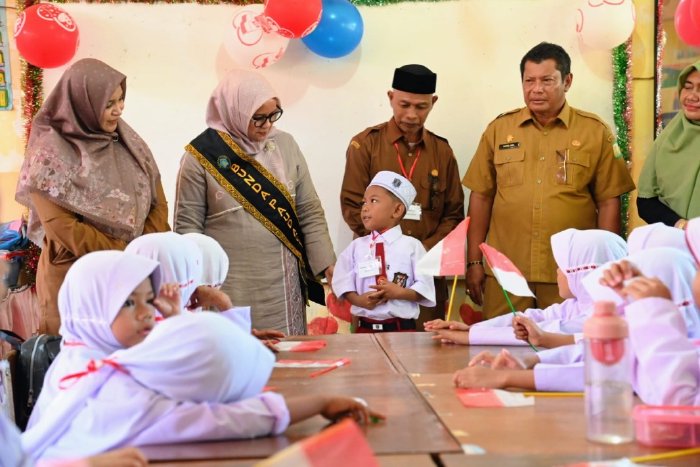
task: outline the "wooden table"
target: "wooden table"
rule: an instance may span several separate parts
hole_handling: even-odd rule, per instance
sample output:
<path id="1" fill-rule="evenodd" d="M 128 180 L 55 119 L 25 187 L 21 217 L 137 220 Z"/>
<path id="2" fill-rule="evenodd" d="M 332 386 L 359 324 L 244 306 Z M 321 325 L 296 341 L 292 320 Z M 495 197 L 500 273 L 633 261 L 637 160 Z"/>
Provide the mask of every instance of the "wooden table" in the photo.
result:
<path id="1" fill-rule="evenodd" d="M 383 466 L 428 466 L 440 462 L 447 466 L 525 466 L 556 465 L 590 460 L 613 459 L 662 452 L 668 449 L 651 449 L 632 443 L 619 446 L 602 445 L 586 441 L 583 398 L 537 397 L 534 406 L 515 408 L 465 408 L 456 397 L 451 378 L 454 371 L 465 366 L 471 357 L 482 350 L 498 351 L 500 347 L 476 347 L 445 345 L 432 340 L 428 332 L 322 336 L 328 343 L 324 349 L 311 353 L 279 353 L 279 359 L 321 359 L 352 358 L 351 364 L 315 378 L 309 378 L 310 369 L 275 369 L 269 384 L 286 397 L 311 394 L 336 394 L 364 398 L 373 407 L 388 416 L 386 422 L 366 427 L 367 440 Z M 283 436 L 248 440 L 143 447 L 147 457 L 165 467 L 185 465 L 191 467 L 212 467 L 249 465 L 321 430 L 328 423 L 319 416 L 290 427 Z M 654 462 L 657 465 L 700 465 L 700 456 Z M 532 352 L 527 346 L 509 349 L 517 355 Z M 482 450 L 482 455 L 464 455 L 464 453 Z"/>
<path id="2" fill-rule="evenodd" d="M 269 384 L 272 388 L 286 397 L 291 397 L 312 394 L 334 394 L 362 398 L 387 417 L 387 421 L 367 428 L 367 439 L 377 455 L 422 455 L 427 459 L 431 453 L 450 452 L 457 453 L 462 452 L 459 445 L 405 373 L 399 372 L 373 335 L 369 334 L 323 336 L 328 346 L 318 351 L 310 353 L 279 352 L 278 359 L 331 359 L 351 357 L 351 364 L 334 370 L 317 378 L 309 378 L 312 369 L 275 368 Z M 149 459 L 154 461 L 175 460 L 257 459 L 267 457 L 295 442 L 317 433 L 327 425 L 327 421 L 318 416 L 300 423 L 292 425 L 283 436 L 256 439 L 156 446 L 147 446 L 143 449 Z M 294 338 L 294 340 L 309 340 L 312 338 Z"/>
<path id="3" fill-rule="evenodd" d="M 452 373 L 467 366 L 470 359 L 481 351 L 488 350 L 495 353 L 501 350 L 502 346 L 469 346 L 450 344 L 444 344 L 432 338 L 432 333 L 424 332 L 414 333 L 391 333 L 375 334 L 377 340 L 391 360 L 394 366 L 409 374 L 438 373 Z M 528 346 L 508 347 L 516 355 L 525 355 L 533 352 Z"/>

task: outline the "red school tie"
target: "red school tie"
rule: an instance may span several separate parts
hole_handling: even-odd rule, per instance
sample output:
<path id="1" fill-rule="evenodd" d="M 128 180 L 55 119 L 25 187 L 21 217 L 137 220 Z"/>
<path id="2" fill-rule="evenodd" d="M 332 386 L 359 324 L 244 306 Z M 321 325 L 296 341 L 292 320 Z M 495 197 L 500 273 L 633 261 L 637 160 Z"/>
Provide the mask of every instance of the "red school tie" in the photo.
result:
<path id="1" fill-rule="evenodd" d="M 384 246 L 383 242 L 380 242 L 375 245 L 375 257 L 380 260 L 381 266 L 380 274 L 376 276 L 376 283 L 379 284 L 382 282 L 387 280 L 386 267 L 385 257 Z"/>

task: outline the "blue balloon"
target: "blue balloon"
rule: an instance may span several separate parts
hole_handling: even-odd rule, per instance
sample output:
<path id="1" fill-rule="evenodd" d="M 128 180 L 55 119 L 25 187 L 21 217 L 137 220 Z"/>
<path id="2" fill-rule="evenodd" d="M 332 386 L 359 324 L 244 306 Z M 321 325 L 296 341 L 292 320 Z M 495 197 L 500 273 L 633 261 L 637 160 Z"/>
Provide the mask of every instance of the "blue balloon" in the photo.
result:
<path id="1" fill-rule="evenodd" d="M 329 58 L 338 58 L 349 54 L 358 46 L 363 35 L 363 20 L 357 8 L 347 0 L 322 0 L 322 14 L 318 26 L 308 35 L 302 38 L 303 43 L 312 51 L 321 56 Z"/>

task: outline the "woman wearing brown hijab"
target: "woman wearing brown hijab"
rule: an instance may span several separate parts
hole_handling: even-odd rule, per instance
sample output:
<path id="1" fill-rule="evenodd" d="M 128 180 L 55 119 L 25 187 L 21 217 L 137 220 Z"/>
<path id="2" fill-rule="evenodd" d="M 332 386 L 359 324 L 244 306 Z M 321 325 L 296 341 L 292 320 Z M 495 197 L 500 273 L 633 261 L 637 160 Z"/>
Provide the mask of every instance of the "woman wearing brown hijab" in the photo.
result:
<path id="1" fill-rule="evenodd" d="M 126 77 L 101 61 L 94 59 L 81 59 L 66 70 L 34 119 L 16 194 L 16 200 L 30 208 L 28 237 L 42 248 L 37 274 L 37 292 L 42 311 L 40 332 L 58 334 L 60 322 L 57 306 L 57 295 L 68 268 L 81 256 L 92 251 L 110 249 L 122 250 L 130 240 L 142 234 L 170 230 L 167 220 L 167 205 L 155 160 L 144 141 L 121 118 L 126 90 Z"/>

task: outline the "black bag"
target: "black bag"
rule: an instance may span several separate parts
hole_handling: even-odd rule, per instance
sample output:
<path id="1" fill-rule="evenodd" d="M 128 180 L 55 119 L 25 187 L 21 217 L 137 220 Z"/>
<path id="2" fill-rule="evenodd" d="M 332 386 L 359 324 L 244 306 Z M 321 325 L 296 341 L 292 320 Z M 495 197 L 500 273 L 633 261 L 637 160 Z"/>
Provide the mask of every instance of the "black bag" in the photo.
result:
<path id="1" fill-rule="evenodd" d="M 13 390 L 15 401 L 15 422 L 21 430 L 25 429 L 30 415 L 42 389 L 45 375 L 49 367 L 60 351 L 61 336 L 42 334 L 24 341 L 21 337 L 10 331 L 0 329 L 0 339 L 4 340 L 12 345 L 17 350 L 18 354 L 13 382 Z"/>

